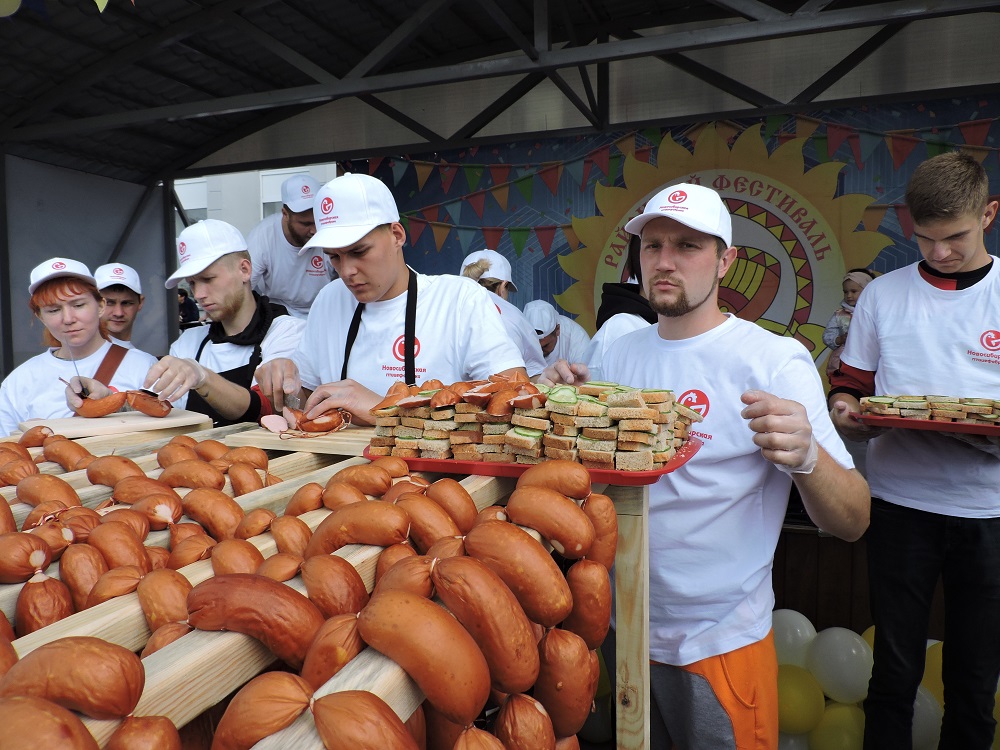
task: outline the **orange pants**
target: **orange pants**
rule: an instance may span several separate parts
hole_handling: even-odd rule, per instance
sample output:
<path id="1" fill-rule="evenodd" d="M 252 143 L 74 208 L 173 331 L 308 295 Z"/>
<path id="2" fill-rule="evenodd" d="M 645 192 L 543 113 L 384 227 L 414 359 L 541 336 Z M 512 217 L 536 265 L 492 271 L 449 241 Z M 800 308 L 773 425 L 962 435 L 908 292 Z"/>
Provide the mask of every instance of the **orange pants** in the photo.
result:
<path id="1" fill-rule="evenodd" d="M 668 742 L 678 750 L 773 750 L 778 747 L 777 663 L 772 632 L 763 639 L 753 644 L 681 667 L 653 663 L 651 673 L 651 721 L 654 738 L 665 732 L 665 738 L 653 739 L 652 747 L 669 747 Z"/>

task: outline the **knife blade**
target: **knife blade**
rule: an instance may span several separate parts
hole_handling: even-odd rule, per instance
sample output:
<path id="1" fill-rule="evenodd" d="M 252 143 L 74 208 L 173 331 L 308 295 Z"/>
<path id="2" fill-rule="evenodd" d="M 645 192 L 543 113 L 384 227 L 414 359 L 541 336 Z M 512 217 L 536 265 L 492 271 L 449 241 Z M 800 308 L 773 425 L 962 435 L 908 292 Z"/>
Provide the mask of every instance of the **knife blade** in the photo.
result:
<path id="1" fill-rule="evenodd" d="M 71 348 L 68 345 L 66 348 L 77 376 L 81 384 L 81 390 L 79 394 L 81 398 L 86 399 L 89 395 L 88 389 L 84 386 Z"/>

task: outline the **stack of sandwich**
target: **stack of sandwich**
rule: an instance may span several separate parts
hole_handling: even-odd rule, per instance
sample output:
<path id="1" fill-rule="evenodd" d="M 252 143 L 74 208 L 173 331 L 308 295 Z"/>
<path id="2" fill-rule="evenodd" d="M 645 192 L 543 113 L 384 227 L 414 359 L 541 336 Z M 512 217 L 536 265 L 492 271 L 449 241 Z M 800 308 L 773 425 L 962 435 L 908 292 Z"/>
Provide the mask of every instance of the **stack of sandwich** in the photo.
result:
<path id="1" fill-rule="evenodd" d="M 701 421 L 701 415 L 675 401 L 672 391 L 632 388 L 612 383 L 592 382 L 577 387 L 564 385 L 551 387 L 495 376 L 486 382 L 456 383 L 446 387 L 434 380 L 412 388 L 398 382 L 371 412 L 375 419 L 375 435 L 369 447 L 370 456 L 391 455 L 407 458 L 452 458 L 457 460 L 533 464 L 551 458 L 576 461 L 592 469 L 643 471 L 660 469 L 687 440 L 691 423 Z"/>
<path id="2" fill-rule="evenodd" d="M 913 395 L 899 395 L 895 396 L 874 396 L 861 398 L 862 415 L 890 416 L 917 419 L 975 424 L 989 424 L 1000 425 L 1000 400 L 985 398 L 967 398 L 952 396 L 929 395 L 925 396 Z"/>

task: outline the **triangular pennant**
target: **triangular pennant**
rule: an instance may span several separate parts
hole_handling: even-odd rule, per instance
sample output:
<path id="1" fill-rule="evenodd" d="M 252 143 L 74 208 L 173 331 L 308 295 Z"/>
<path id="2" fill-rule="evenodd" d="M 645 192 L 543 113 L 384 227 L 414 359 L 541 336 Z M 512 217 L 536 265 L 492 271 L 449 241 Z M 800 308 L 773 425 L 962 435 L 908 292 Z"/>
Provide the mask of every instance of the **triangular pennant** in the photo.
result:
<path id="1" fill-rule="evenodd" d="M 584 161 L 584 165 L 580 183 L 580 191 L 584 192 L 589 182 L 589 177 L 593 164 L 593 160 L 587 157 Z"/>
<path id="2" fill-rule="evenodd" d="M 886 134 L 885 138 L 886 142 L 890 149 L 892 156 L 895 169 L 900 169 L 902 165 L 913 151 L 918 144 L 923 141 L 910 135 L 897 133 L 895 134 Z"/>
<path id="3" fill-rule="evenodd" d="M 420 212 L 424 219 L 430 222 L 438 221 L 440 217 L 440 205 L 435 205 L 422 209 Z"/>
<path id="4" fill-rule="evenodd" d="M 850 135 L 848 139 L 857 169 L 862 170 L 864 163 L 862 159 L 860 141 L 859 135 L 855 132 Z"/>
<path id="5" fill-rule="evenodd" d="M 472 228 L 456 228 L 456 230 L 461 248 L 467 254 L 477 233 L 477 230 Z"/>
<path id="6" fill-rule="evenodd" d="M 470 166 L 464 166 L 463 169 L 468 184 L 468 188 L 470 192 L 478 190 L 481 181 L 484 174 L 484 167 L 481 165 L 472 165 Z"/>
<path id="7" fill-rule="evenodd" d="M 985 144 L 987 136 L 994 121 L 991 118 L 961 123 L 958 126 L 966 143 L 975 146 L 981 146 Z"/>
<path id="8" fill-rule="evenodd" d="M 985 161 L 986 156 L 993 150 L 986 147 L 978 146 L 965 145 L 960 147 L 961 151 L 971 156 L 981 164 Z"/>
<path id="9" fill-rule="evenodd" d="M 504 230 L 502 227 L 483 227 L 482 231 L 485 247 L 492 250 L 497 250 L 503 234 Z"/>
<path id="10" fill-rule="evenodd" d="M 373 175 L 378 169 L 384 160 L 384 157 L 373 157 L 368 160 L 368 171 L 369 175 Z"/>
<path id="11" fill-rule="evenodd" d="M 824 135 L 813 135 L 811 139 L 814 149 L 817 162 L 822 163 L 828 162 L 830 158 L 828 143 L 828 136 Z"/>
<path id="12" fill-rule="evenodd" d="M 867 162 L 875 150 L 883 140 L 882 135 L 866 131 L 860 131 L 859 138 L 862 161 Z"/>
<path id="13" fill-rule="evenodd" d="M 427 222 L 424 220 L 411 215 L 409 223 L 410 245 L 415 247 L 427 226 Z"/>
<path id="14" fill-rule="evenodd" d="M 646 163 L 649 163 L 652 148 L 648 146 L 645 147 L 637 148 L 635 152 L 635 158 L 639 161 Z"/>
<path id="15" fill-rule="evenodd" d="M 565 169 L 569 174 L 573 184 L 582 184 L 583 182 L 584 159 L 578 159 L 565 163 Z"/>
<path id="16" fill-rule="evenodd" d="M 609 170 L 610 146 L 605 146 L 592 152 L 589 155 L 593 160 L 595 166 L 596 166 L 601 170 L 603 174 L 607 175 Z"/>
<path id="17" fill-rule="evenodd" d="M 615 144 L 623 155 L 633 154 L 635 150 L 635 134 L 631 133 L 616 141 Z"/>
<path id="18" fill-rule="evenodd" d="M 533 190 L 533 175 L 527 175 L 517 180 L 514 184 L 517 188 L 524 198 L 526 202 L 530 204 L 532 200 Z"/>
<path id="19" fill-rule="evenodd" d="M 803 116 L 796 116 L 795 121 L 796 121 L 795 136 L 801 138 L 807 138 L 813 134 L 820 124 L 820 121 L 815 119 Z"/>
<path id="20" fill-rule="evenodd" d="M 461 210 L 462 201 L 453 201 L 443 204 L 444 211 L 450 219 L 452 224 L 460 224 Z"/>
<path id="21" fill-rule="evenodd" d="M 400 218 L 400 222 L 406 232 L 407 236 L 410 236 L 409 227 L 410 219 L 409 215 L 401 214 Z"/>
<path id="22" fill-rule="evenodd" d="M 662 130 L 659 128 L 653 127 L 655 128 L 647 128 L 642 130 L 641 133 L 652 146 L 658 146 L 662 140 L 663 136 Z"/>
<path id="23" fill-rule="evenodd" d="M 897 204 L 892 207 L 894 207 L 901 230 L 905 238 L 909 240 L 912 236 L 914 230 L 912 218 L 908 208 L 905 204 Z"/>
<path id="24" fill-rule="evenodd" d="M 545 168 L 538 172 L 538 175 L 549 189 L 552 194 L 556 196 L 563 169 L 563 164 L 559 163 Z"/>
<path id="25" fill-rule="evenodd" d="M 774 136 L 780 128 L 787 120 L 787 115 L 772 115 L 765 118 L 764 138 L 768 139 Z"/>
<path id="26" fill-rule="evenodd" d="M 418 190 L 422 190 L 428 178 L 434 169 L 433 165 L 427 162 L 414 162 L 414 166 L 417 174 L 417 182 Z"/>
<path id="27" fill-rule="evenodd" d="M 454 180 L 458 173 L 458 169 L 456 165 L 442 163 L 439 167 L 443 190 L 446 195 L 449 192 Z"/>
<path id="28" fill-rule="evenodd" d="M 508 231 L 516 256 L 521 257 L 529 235 L 531 231 L 531 227 L 510 227 Z"/>
<path id="29" fill-rule="evenodd" d="M 788 142 L 795 139 L 797 137 L 794 133 L 786 132 L 780 132 L 777 134 L 777 138 L 779 145 L 783 145 Z"/>
<path id="30" fill-rule="evenodd" d="M 490 165 L 489 168 L 491 178 L 494 185 L 499 185 L 508 181 L 510 175 L 511 169 L 510 165 L 496 164 L 498 165 Z"/>
<path id="31" fill-rule="evenodd" d="M 556 226 L 535 226 L 535 234 L 538 240 L 544 256 L 548 256 L 552 246 L 555 234 Z"/>
<path id="32" fill-rule="evenodd" d="M 485 202 L 485 192 L 477 192 L 469 195 L 465 198 L 471 207 L 472 207 L 479 219 L 483 219 L 483 214 Z"/>
<path id="33" fill-rule="evenodd" d="M 490 192 L 503 212 L 507 212 L 509 189 L 509 183 L 503 183 L 497 187 L 493 188 Z"/>
<path id="34" fill-rule="evenodd" d="M 926 140 L 927 157 L 930 158 L 946 153 L 952 150 L 952 144 L 938 140 Z"/>
<path id="35" fill-rule="evenodd" d="M 565 237 L 570 250 L 574 251 L 579 249 L 580 245 L 580 242 L 576 233 L 572 226 L 573 225 L 563 225 L 561 228 Z"/>
<path id="36" fill-rule="evenodd" d="M 828 155 L 831 159 L 843 143 L 855 130 L 849 126 L 831 123 L 827 123 Z"/>
<path id="37" fill-rule="evenodd" d="M 108 0 L 94 0 L 99 10 L 102 14 L 108 4 Z"/>
<path id="38" fill-rule="evenodd" d="M 862 221 L 866 231 L 873 232 L 877 231 L 888 209 L 888 205 L 868 206 L 864 211 Z"/>
<path id="39" fill-rule="evenodd" d="M 451 231 L 452 227 L 449 225 L 441 223 L 433 223 L 431 226 L 437 251 L 440 252 Z"/>
<path id="40" fill-rule="evenodd" d="M 398 185 L 409 166 L 409 162 L 400 160 L 391 162 L 391 164 L 393 175 L 393 184 L 394 186 Z"/>
<path id="41" fill-rule="evenodd" d="M 623 161 L 623 155 L 613 155 L 609 161 L 609 171 L 607 174 L 609 185 L 613 185 L 617 179 L 621 174 L 621 169 Z"/>

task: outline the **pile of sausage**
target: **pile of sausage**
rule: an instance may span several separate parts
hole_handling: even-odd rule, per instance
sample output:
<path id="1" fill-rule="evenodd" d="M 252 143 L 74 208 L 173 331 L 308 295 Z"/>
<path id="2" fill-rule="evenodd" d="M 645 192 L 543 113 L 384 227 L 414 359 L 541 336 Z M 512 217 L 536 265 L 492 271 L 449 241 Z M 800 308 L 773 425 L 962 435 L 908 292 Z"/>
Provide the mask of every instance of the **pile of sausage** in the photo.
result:
<path id="1" fill-rule="evenodd" d="M 618 525 L 611 500 L 590 491 L 589 475 L 579 463 L 549 462 L 526 471 L 505 508 L 491 507 L 480 513 L 465 488 L 450 478 L 431 483 L 409 473 L 403 460 L 389 458 L 340 470 L 326 484 L 306 483 L 292 495 L 282 517 L 262 507 L 246 513 L 234 498 L 279 480 L 267 472 L 267 454 L 256 448 L 230 448 L 216 441 L 176 437 L 155 454 L 163 471 L 154 479 L 127 457 L 93 456 L 80 445 L 57 435 L 25 435 L 21 449 L 36 441 L 46 458 L 112 489 L 112 500 L 97 509 L 83 507 L 75 489 L 57 475 L 28 472 L 16 482 L 17 500 L 34 506 L 19 532 L 6 502 L 0 511 L 0 583 L 22 583 L 13 626 L 0 617 L 0 718 L 22 727 L 27 747 L 46 746 L 46 738 L 60 736 L 59 747 L 97 747 L 73 710 L 95 718 L 128 717 L 106 747 L 180 747 L 176 729 L 164 717 L 130 717 L 145 684 L 142 661 L 130 651 L 97 638 L 77 636 L 50 641 L 19 660 L 11 641 L 84 609 L 135 592 L 152 635 L 140 655 L 144 658 L 196 629 L 237 631 L 257 638 L 294 672 L 269 672 L 248 683 L 232 701 L 216 731 L 213 748 L 245 748 L 287 726 L 309 708 L 326 748 L 571 748 L 591 706 L 598 680 L 596 649 L 608 631 L 611 601 L 608 570 L 614 559 Z M 405 725 L 379 697 L 363 691 L 345 691 L 313 699 L 313 693 L 367 646 L 398 662 L 422 690 L 427 700 Z M 333 552 L 350 543 L 382 546 L 371 596 L 356 568 Z M 214 576 L 195 586 L 177 569 L 210 558 Z M 492 736 L 472 725 L 488 704 L 497 705 Z M 271 533 L 278 553 L 265 559 L 249 538 Z M 150 530 L 169 529 L 170 549 L 143 545 Z M 314 530 L 297 516 L 322 507 L 331 511 Z M 541 540 L 574 562 L 565 577 Z M 8 450 L 24 460 L 13 443 L 0 444 L 0 464 Z M 283 583 L 294 578 L 304 584 L 305 594 Z M 58 576 L 44 573 L 57 560 Z"/>

